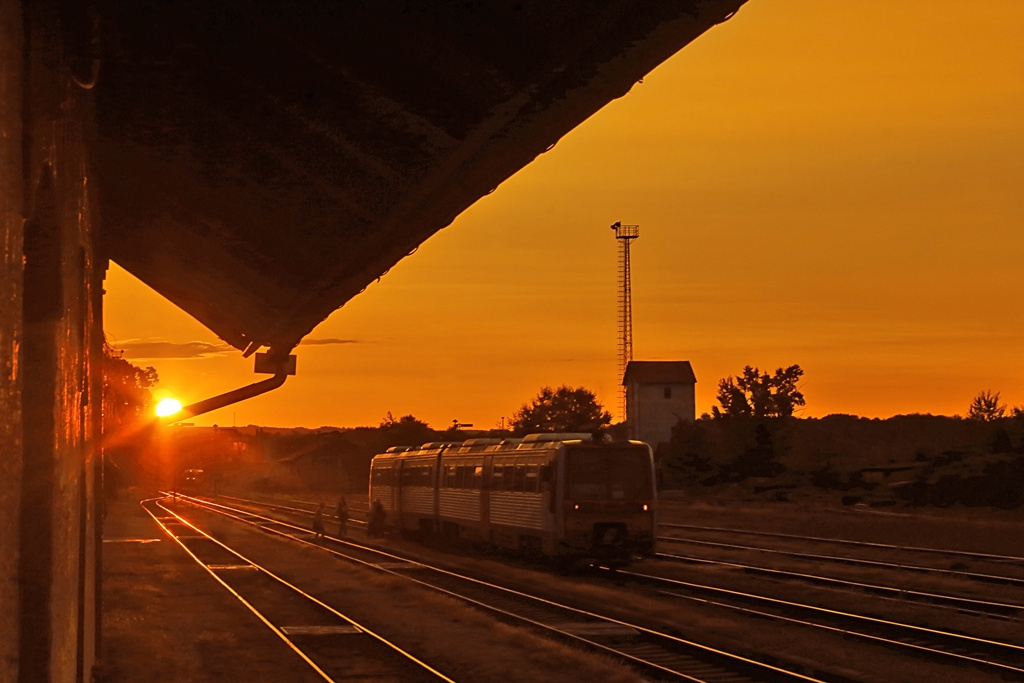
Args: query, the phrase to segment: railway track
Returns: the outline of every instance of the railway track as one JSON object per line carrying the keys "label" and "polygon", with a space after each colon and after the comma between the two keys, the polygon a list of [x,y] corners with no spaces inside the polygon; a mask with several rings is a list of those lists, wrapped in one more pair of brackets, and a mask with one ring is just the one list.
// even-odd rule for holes
{"label": "railway track", "polygon": [[[955,610],[961,613],[1012,618],[1019,621],[1024,612],[1024,605],[1015,603],[996,600],[986,600],[913,589],[902,586],[884,585],[851,580],[819,574],[814,574],[745,563],[669,553],[658,553],[657,557],[661,559],[732,569],[741,569],[744,573],[762,575],[773,579],[792,580],[848,590],[860,591],[902,601],[915,601],[935,607]],[[888,565],[894,569],[900,569],[899,565]]]}
{"label": "railway track", "polygon": [[662,594],[770,619],[843,634],[890,647],[947,659],[966,665],[1024,679],[1024,646],[1010,643],[833,609],[799,602],[629,570],[617,570],[616,575],[628,577],[659,589]]}
{"label": "railway track", "polygon": [[968,580],[977,582],[1019,587],[1024,587],[1024,578],[915,564],[906,562],[893,562],[857,557],[799,551],[744,544],[719,542],[686,537],[658,536],[659,543],[685,544],[718,549],[751,552],[768,555],[788,557],[811,561],[894,570],[924,574],[930,574]]}
{"label": "railway track", "polygon": [[[747,573],[764,575],[776,579],[787,579],[864,592],[904,601],[914,601],[933,606],[964,612],[1017,619],[1024,613],[1024,605],[997,599],[989,600],[909,588],[905,586],[884,585],[783,569],[744,562],[729,561],[699,556],[670,553],[659,553],[659,558],[742,570]],[[667,536],[658,536],[659,542],[695,545],[736,550],[749,550],[815,561],[831,561],[844,564],[858,564],[883,569],[931,573],[979,581],[997,581],[1004,584],[1024,586],[1024,579],[1018,580],[1014,578],[938,568],[800,552]],[[304,501],[259,501],[261,505],[283,512],[300,516],[312,516],[317,504]],[[707,529],[720,532],[726,529],[711,527],[696,527],[691,525],[661,524],[665,528]],[[826,540],[821,538],[755,532],[759,535],[773,535],[789,538],[807,538],[817,541]],[[247,499],[231,496],[220,496],[221,499],[237,501],[242,504],[255,502]],[[349,525],[365,526],[365,521],[349,518]],[[875,547],[895,548],[882,544],[866,544]]]}
{"label": "railway track", "polygon": [[[1019,623],[1024,613],[1024,579],[1020,575],[1024,567],[1024,559],[1012,555],[886,544],[716,527],[676,524],[665,524],[666,529],[682,529],[702,537],[658,536],[661,548],[680,546],[689,550],[686,554],[665,553],[667,558],[699,565],[731,567],[746,573],[871,594],[903,604],[914,603],[959,614],[1008,620]],[[791,547],[795,542],[813,545],[833,544],[846,550],[841,554]],[[869,584],[850,568],[867,569],[880,580]],[[969,570],[967,563],[993,566],[990,572]],[[757,545],[741,539],[746,535],[761,539]],[[918,564],[914,560],[933,558],[930,564]],[[778,545],[767,547],[767,539],[778,539]],[[947,566],[934,566],[945,559]]]}
{"label": "railway track", "polygon": [[790,540],[802,543],[817,543],[838,546],[880,550],[888,552],[896,551],[907,552],[965,560],[978,560],[1024,567],[1024,556],[947,549],[930,547],[891,544],[812,536],[729,528],[669,523],[661,523],[660,527],[668,529],[679,529],[690,531],[722,533],[733,536],[748,536]]}
{"label": "railway track", "polygon": [[[789,667],[783,662],[766,661],[708,646],[669,632],[580,608],[435,566],[376,547],[345,539],[327,537],[316,544],[324,551],[347,561],[404,579],[474,606],[508,622],[526,626],[561,641],[620,659],[652,679],[718,682],[769,681],[848,681],[846,677]],[[240,508],[242,499],[234,499],[233,505],[184,496],[182,500],[203,509],[299,543],[312,544],[308,524],[297,524],[258,513],[252,509],[263,505],[281,512],[279,504],[250,501]],[[309,515],[309,509],[284,506],[290,515]]]}
{"label": "railway track", "polygon": [[[257,500],[222,494],[215,497],[219,500],[234,501],[241,505],[257,505],[286,514],[312,518],[319,504],[315,502],[291,500]],[[358,527],[366,527],[365,516],[367,512],[366,506],[352,503],[348,501],[349,515],[347,523]],[[326,517],[324,522],[332,522],[331,516],[335,508],[325,505]]]}
{"label": "railway track", "polygon": [[167,535],[183,548],[187,554],[264,624],[296,654],[299,661],[321,680],[334,682],[358,677],[419,681],[453,681],[436,669],[412,655],[397,644],[363,625],[215,538],[157,499],[142,501],[142,506]]}
{"label": "railway track", "polygon": [[[666,582],[657,589],[661,595],[722,608],[747,615],[837,634],[935,659],[947,659],[959,666],[968,666],[1000,676],[1024,678],[1024,670],[1017,662],[1024,659],[1024,648],[1015,644],[881,618],[745,592],[667,578],[620,571],[617,575],[650,582]],[[1022,606],[1004,601],[978,600],[926,591],[908,591],[905,587],[880,585],[740,563],[685,557],[687,561],[721,566],[767,576],[818,583],[832,588],[855,589],[891,598],[920,600],[930,607],[941,606],[960,613],[967,612],[1019,621]],[[308,508],[290,507],[287,511],[304,519],[313,513]],[[904,564],[871,561],[874,565],[904,569]],[[685,539],[666,537],[660,540],[689,542]],[[815,554],[795,553],[818,559]],[[663,553],[664,559],[678,559]]]}

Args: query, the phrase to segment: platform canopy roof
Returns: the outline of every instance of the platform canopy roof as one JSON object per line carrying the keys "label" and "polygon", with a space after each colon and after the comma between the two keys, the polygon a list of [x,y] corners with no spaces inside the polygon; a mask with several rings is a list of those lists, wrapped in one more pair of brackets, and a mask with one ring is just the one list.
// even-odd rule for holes
{"label": "platform canopy roof", "polygon": [[99,142],[97,163],[104,245],[109,257],[239,349],[252,351],[264,345],[284,355],[314,327],[428,238],[610,101],[627,93],[635,82],[709,28],[731,16],[745,0],[470,1],[326,0],[95,0],[100,29],[100,74],[95,86]]}

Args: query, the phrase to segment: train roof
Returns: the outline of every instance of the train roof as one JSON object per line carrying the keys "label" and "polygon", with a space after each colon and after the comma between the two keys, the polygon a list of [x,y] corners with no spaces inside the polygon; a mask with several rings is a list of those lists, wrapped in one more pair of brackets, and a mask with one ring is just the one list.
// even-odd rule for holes
{"label": "train roof", "polygon": [[[436,455],[439,451],[445,456],[465,455],[486,452],[531,451],[558,448],[561,444],[586,445],[610,444],[615,442],[607,435],[599,433],[538,433],[519,438],[500,439],[496,438],[474,438],[459,442],[429,442],[417,447],[392,447],[375,457],[411,457],[419,455]],[[638,445],[643,443],[636,441],[628,441],[629,444]]]}
{"label": "train roof", "polygon": [[525,436],[522,440],[525,443],[549,442],[558,441],[602,441],[606,442],[611,440],[609,436],[602,433],[573,432],[571,433],[538,433]]}

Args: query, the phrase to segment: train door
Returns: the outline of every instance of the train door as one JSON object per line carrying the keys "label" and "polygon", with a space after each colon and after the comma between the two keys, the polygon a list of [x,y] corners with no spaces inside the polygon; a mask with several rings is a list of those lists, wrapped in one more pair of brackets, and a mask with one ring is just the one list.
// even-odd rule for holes
{"label": "train door", "polygon": [[393,473],[394,477],[393,496],[393,506],[396,525],[400,528],[402,527],[403,504],[403,485],[405,476],[404,473],[406,463],[404,459],[398,459]]}
{"label": "train door", "polygon": [[483,459],[483,468],[480,495],[480,511],[479,515],[480,523],[480,533],[485,540],[491,538],[490,517],[490,504],[493,456],[488,454],[484,454]]}
{"label": "train door", "polygon": [[556,475],[554,458],[548,458],[543,462],[539,464],[539,486],[537,490],[541,493],[545,532],[551,533],[556,531],[555,515],[557,511],[556,496]]}
{"label": "train door", "polygon": [[442,455],[445,449],[440,449],[431,466],[430,483],[432,490],[432,511],[431,520],[432,530],[435,534],[440,530],[441,526],[440,517],[440,495],[441,479],[443,471],[442,462]]}
{"label": "train door", "polygon": [[393,515],[397,509],[396,500],[398,483],[397,474],[398,463],[392,459],[381,458],[383,459],[375,459],[371,466],[370,488],[369,492],[370,503],[376,500],[380,501],[387,515]]}
{"label": "train door", "polygon": [[557,537],[561,539],[565,537],[564,503],[566,472],[566,449],[563,443],[556,451],[551,461],[552,472],[551,493],[552,498],[549,502],[549,508],[553,513],[553,520]]}

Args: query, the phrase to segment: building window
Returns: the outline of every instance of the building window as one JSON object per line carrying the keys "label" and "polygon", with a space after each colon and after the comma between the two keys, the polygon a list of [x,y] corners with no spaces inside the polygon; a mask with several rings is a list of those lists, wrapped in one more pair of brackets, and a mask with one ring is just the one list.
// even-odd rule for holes
{"label": "building window", "polygon": [[672,389],[670,386],[666,386],[665,388],[664,386],[664,398],[667,399],[671,399],[672,397]]}

